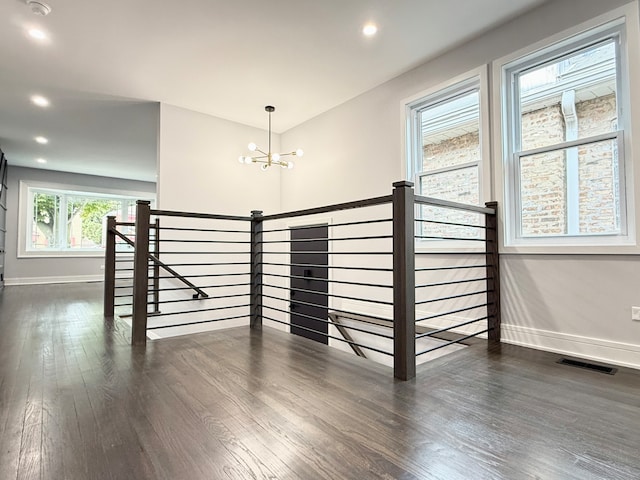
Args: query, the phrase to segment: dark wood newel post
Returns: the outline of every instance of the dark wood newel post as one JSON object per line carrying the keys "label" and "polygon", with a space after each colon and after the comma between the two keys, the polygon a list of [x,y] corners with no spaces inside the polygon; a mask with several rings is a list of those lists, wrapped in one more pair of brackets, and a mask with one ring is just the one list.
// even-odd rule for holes
{"label": "dark wood newel post", "polygon": [[148,262],[149,250],[150,206],[150,201],[137,200],[135,235],[134,262],[133,285],[134,283],[132,322],[132,345],[142,345],[146,344],[146,336],[148,308],[148,280],[149,266]]}
{"label": "dark wood newel post", "polygon": [[393,183],[393,273],[394,317],[394,376],[402,380],[408,380],[414,378],[416,374],[415,339],[415,278],[414,199],[413,183],[405,181]]}
{"label": "dark wood newel post", "polygon": [[116,256],[116,248],[115,235],[114,231],[116,227],[116,216],[108,216],[106,224],[106,238],[105,253],[104,276],[104,316],[110,318],[114,316],[115,290]]}
{"label": "dark wood newel post", "polygon": [[490,329],[488,333],[489,346],[500,343],[501,339],[500,287],[499,255],[498,248],[498,203],[494,201],[485,203],[486,207],[494,210],[496,214],[485,214],[486,222],[486,257],[487,297],[487,302],[488,328]]}
{"label": "dark wood newel post", "polygon": [[251,211],[252,216],[251,225],[251,266],[250,319],[250,329],[262,329],[262,285],[263,281],[262,277],[263,267],[263,230],[262,211]]}

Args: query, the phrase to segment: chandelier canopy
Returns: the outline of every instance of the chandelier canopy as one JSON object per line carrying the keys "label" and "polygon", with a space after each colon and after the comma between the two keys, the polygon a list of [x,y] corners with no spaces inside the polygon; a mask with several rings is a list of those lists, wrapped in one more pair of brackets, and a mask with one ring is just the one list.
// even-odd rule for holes
{"label": "chandelier canopy", "polygon": [[265,106],[265,111],[268,112],[268,148],[267,152],[263,151],[254,143],[249,143],[248,149],[253,152],[257,152],[261,155],[245,156],[240,156],[238,160],[240,163],[249,164],[254,163],[261,164],[261,170],[267,170],[270,166],[274,165],[290,169],[295,165],[290,161],[282,160],[282,157],[289,156],[296,156],[301,157],[304,153],[302,149],[298,149],[294,151],[286,153],[271,153],[271,115],[275,110],[275,106]]}

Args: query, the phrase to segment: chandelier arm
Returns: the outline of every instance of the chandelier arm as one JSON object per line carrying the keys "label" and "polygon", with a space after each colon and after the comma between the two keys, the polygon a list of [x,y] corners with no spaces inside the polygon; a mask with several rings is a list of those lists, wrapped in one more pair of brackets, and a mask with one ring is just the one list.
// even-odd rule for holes
{"label": "chandelier arm", "polygon": [[264,155],[265,156],[266,156],[270,155],[259,148],[257,146],[255,150],[256,151]]}

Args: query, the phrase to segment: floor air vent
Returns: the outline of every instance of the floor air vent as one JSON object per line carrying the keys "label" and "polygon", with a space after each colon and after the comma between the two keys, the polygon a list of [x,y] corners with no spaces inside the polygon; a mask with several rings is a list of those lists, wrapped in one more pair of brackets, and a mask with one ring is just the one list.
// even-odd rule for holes
{"label": "floor air vent", "polygon": [[559,360],[558,359],[557,363],[586,369],[606,374],[613,375],[617,372],[616,368],[599,365],[581,361],[563,358]]}

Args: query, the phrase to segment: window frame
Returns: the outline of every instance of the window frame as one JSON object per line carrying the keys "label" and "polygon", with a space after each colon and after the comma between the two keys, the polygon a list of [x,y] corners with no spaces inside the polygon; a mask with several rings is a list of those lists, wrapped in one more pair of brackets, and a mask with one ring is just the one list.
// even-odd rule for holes
{"label": "window frame", "polygon": [[[121,200],[121,208],[124,208],[125,202],[140,199],[155,202],[155,194],[148,192],[140,192],[121,190],[104,189],[96,187],[85,187],[73,185],[54,184],[22,180],[19,185],[18,232],[18,241],[17,258],[55,258],[104,257],[104,248],[56,248],[34,249],[31,245],[27,245],[33,223],[33,197],[35,193],[45,193],[64,196],[93,197],[97,199]],[[65,206],[64,200],[61,205],[61,209]]]}
{"label": "window frame", "polygon": [[[503,207],[500,212],[502,232],[500,236],[500,248],[502,253],[518,253],[615,254],[640,252],[636,236],[636,227],[639,221],[638,210],[635,205],[640,178],[633,168],[634,149],[631,140],[635,126],[639,122],[637,111],[633,111],[634,92],[629,88],[640,77],[638,67],[629,61],[632,56],[640,54],[637,44],[638,40],[638,14],[635,8],[624,6],[495,61],[493,71],[493,99],[494,111],[499,113],[494,120],[494,143],[496,147],[496,160],[495,182],[497,198],[501,199]],[[576,144],[593,143],[606,137],[617,139],[619,173],[621,234],[593,234],[529,237],[518,236],[520,225],[519,172],[516,159],[534,153],[535,148],[517,157],[514,147],[518,132],[509,105],[514,105],[516,88],[512,88],[512,72],[548,62],[555,57],[561,57],[604,40],[613,34],[618,35],[617,76],[618,131],[564,143],[565,148]],[[561,149],[558,144],[555,149]]]}
{"label": "window frame", "polygon": [[[490,145],[489,82],[489,65],[482,65],[456,77],[415,94],[401,101],[404,137],[402,157],[405,178],[414,183],[416,194],[421,195],[420,188],[422,177],[445,171],[455,171],[478,165],[478,191],[479,205],[473,205],[483,207],[491,198],[492,185],[490,165],[491,150]],[[478,91],[480,157],[478,161],[469,162],[428,172],[422,172],[422,142],[419,112],[425,109],[464,95],[472,91]],[[417,253],[425,253],[435,251],[477,252],[482,250],[481,242],[475,241],[432,240],[416,239],[415,248]],[[416,205],[416,219],[420,206]]]}

